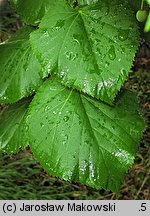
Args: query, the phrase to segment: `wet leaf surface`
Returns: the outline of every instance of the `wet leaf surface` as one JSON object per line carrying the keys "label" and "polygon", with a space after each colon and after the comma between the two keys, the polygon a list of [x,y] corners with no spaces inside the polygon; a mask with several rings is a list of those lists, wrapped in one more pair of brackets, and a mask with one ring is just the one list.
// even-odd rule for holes
{"label": "wet leaf surface", "polygon": [[47,14],[43,18],[40,24],[40,29],[31,34],[31,41],[34,51],[42,66],[47,71],[52,74],[57,73],[62,79],[63,84],[75,88],[104,101],[112,104],[116,94],[126,79],[134,58],[135,52],[139,43],[139,36],[137,23],[133,14],[129,7],[128,3],[124,1],[120,4],[117,0],[109,2],[100,0],[94,4],[92,4],[73,9],[68,4],[60,0],[52,4]]}
{"label": "wet leaf surface", "polygon": [[23,132],[25,132],[24,127],[24,117],[27,111],[27,109],[31,100],[30,98],[29,98],[12,105],[11,105],[8,107],[3,111],[2,112],[0,116],[0,150],[5,153],[16,153],[19,151],[19,147],[25,148],[27,145],[27,135]]}
{"label": "wet leaf surface", "polygon": [[13,103],[28,95],[32,95],[42,83],[42,79],[43,73],[40,65],[37,60],[33,54],[32,49],[29,42],[29,35],[33,30],[33,28],[29,27],[23,27],[23,28],[19,30],[16,34],[5,43],[0,44],[0,78],[1,76],[0,83],[0,103]]}
{"label": "wet leaf surface", "polygon": [[33,0],[35,1],[27,0],[9,0],[10,3],[15,10],[16,10],[17,14],[19,14],[20,18],[25,22],[30,25],[34,25],[34,26],[38,25],[41,19],[47,11],[48,9],[51,5],[53,1],[51,0]]}
{"label": "wet leaf surface", "polygon": [[97,188],[103,188],[118,192],[123,176],[134,161],[134,155],[138,145],[137,143],[141,136],[144,129],[144,122],[139,113],[139,110],[136,98],[131,92],[125,90],[121,92],[120,97],[114,107],[102,103],[76,91],[68,89],[53,78],[53,79],[46,82],[34,98],[27,115],[27,125],[31,149],[37,160],[39,161],[46,171],[65,180],[78,182]]}

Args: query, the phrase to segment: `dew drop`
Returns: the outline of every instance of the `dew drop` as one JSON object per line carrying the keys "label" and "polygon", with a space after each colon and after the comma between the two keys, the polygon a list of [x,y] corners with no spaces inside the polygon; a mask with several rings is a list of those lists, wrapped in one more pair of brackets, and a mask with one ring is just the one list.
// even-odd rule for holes
{"label": "dew drop", "polygon": [[123,67],[121,70],[121,74],[124,76],[128,75],[127,74],[125,69]]}
{"label": "dew drop", "polygon": [[49,106],[48,106],[46,106],[44,110],[45,110],[46,113],[50,108]]}
{"label": "dew drop", "polygon": [[105,68],[109,67],[109,62],[106,62],[105,64]]}
{"label": "dew drop", "polygon": [[115,130],[115,126],[113,125],[112,124],[112,129]]}
{"label": "dew drop", "polygon": [[43,129],[44,125],[41,121],[40,125]]}
{"label": "dew drop", "polygon": [[73,38],[74,42],[77,42],[75,43],[80,44],[80,35],[78,34],[73,34]]}
{"label": "dew drop", "polygon": [[83,163],[81,167],[80,168],[80,169],[83,175],[86,171],[87,163],[86,161],[83,161]]}
{"label": "dew drop", "polygon": [[44,31],[44,37],[49,37],[49,35],[48,31]]}
{"label": "dew drop", "polygon": [[129,32],[129,30],[119,30],[118,36],[119,40],[124,41],[128,38]]}
{"label": "dew drop", "polygon": [[60,77],[63,78],[65,76],[65,72],[63,71],[60,72]]}
{"label": "dew drop", "polygon": [[104,83],[103,85],[103,82],[99,82],[97,86],[97,94],[98,96],[100,92],[103,87]]}
{"label": "dew drop", "polygon": [[27,124],[25,128],[26,132],[28,132],[29,128],[29,126]]}
{"label": "dew drop", "polygon": [[64,116],[63,120],[66,122],[68,122],[69,118],[69,116]]}
{"label": "dew drop", "polygon": [[100,26],[100,30],[102,30],[104,28],[105,24],[103,21]]}
{"label": "dew drop", "polygon": [[47,72],[50,73],[51,69],[49,64],[47,67]]}
{"label": "dew drop", "polygon": [[74,54],[73,52],[66,52],[66,57],[70,60],[76,60],[74,59],[78,58],[78,54]]}
{"label": "dew drop", "polygon": [[68,135],[63,133],[65,132],[63,131],[62,130],[62,134],[61,134],[63,138],[62,144],[65,145],[66,144],[68,139]]}
{"label": "dew drop", "polygon": [[34,22],[36,25],[40,23],[40,19],[38,19]]}
{"label": "dew drop", "polygon": [[94,166],[93,165],[91,153],[90,152],[89,163],[90,173],[92,178],[94,178]]}
{"label": "dew drop", "polygon": [[64,26],[65,22],[64,20],[58,20],[55,26],[55,29],[58,30],[60,29]]}
{"label": "dew drop", "polygon": [[110,60],[114,60],[116,58],[115,47],[112,45],[110,48],[108,53]]}

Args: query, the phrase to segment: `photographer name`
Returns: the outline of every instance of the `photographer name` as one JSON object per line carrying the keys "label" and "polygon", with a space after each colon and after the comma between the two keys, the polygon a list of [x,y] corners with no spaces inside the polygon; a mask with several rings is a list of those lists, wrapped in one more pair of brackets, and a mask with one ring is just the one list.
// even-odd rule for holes
{"label": "photographer name", "polygon": [[115,202],[114,204],[110,203],[102,205],[98,204],[94,205],[95,204],[88,204],[80,203],[82,204],[71,203],[67,203],[67,205],[62,205],[58,204],[54,205],[48,203],[41,205],[30,205],[23,203],[19,210],[22,212],[30,212],[34,211],[38,212],[42,211],[53,212],[61,212],[65,210],[65,211],[72,212],[78,211],[79,212],[98,212],[102,211],[115,212],[116,210]]}

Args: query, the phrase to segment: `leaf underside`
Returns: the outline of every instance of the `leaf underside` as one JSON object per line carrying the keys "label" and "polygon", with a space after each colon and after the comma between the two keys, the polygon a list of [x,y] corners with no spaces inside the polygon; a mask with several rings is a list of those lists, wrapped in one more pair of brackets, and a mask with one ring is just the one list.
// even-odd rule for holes
{"label": "leaf underside", "polygon": [[39,161],[46,171],[65,180],[77,182],[88,185],[95,188],[103,188],[118,192],[123,176],[134,161],[134,155],[138,145],[137,143],[141,136],[144,129],[144,122],[142,118],[139,114],[139,108],[135,96],[131,92],[123,90],[120,94],[120,98],[113,107],[98,101],[88,96],[71,89],[65,87],[54,79],[47,81],[40,89],[33,100],[28,112],[26,121],[31,149],[37,160]]}
{"label": "leaf underside", "polygon": [[6,153],[17,153],[19,149],[19,147],[25,148],[28,144],[27,139],[24,128],[24,117],[27,111],[27,109],[31,100],[30,98],[29,98],[12,105],[11,105],[8,107],[1,113],[0,118],[0,150]]}
{"label": "leaf underside", "polygon": [[40,28],[31,34],[31,42],[34,51],[41,64],[44,69],[52,74],[55,73],[62,79],[63,84],[77,89],[106,102],[112,104],[116,94],[126,79],[134,58],[135,52],[139,43],[139,35],[137,23],[133,14],[129,7],[128,2],[124,0],[121,4],[116,0],[112,1],[102,0],[97,1],[97,3],[73,9],[68,4],[61,0],[53,3],[46,15],[43,18],[40,24]]}
{"label": "leaf underside", "polygon": [[42,81],[42,76],[43,76],[42,72],[41,67],[37,60],[33,54],[32,49],[29,42],[29,35],[33,30],[33,28],[29,27],[25,27],[21,29],[9,40],[9,41],[0,45],[0,78],[1,76],[0,83],[0,103],[13,103],[17,101],[26,96],[33,94],[36,89],[41,85]]}

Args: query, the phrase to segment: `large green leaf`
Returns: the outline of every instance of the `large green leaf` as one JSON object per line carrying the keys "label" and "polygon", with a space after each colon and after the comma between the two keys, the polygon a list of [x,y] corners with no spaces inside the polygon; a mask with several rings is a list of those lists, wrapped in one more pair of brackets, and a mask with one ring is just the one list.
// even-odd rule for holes
{"label": "large green leaf", "polygon": [[25,27],[21,29],[9,40],[9,41],[0,45],[0,78],[1,76],[0,83],[0,103],[10,103],[15,102],[22,98],[31,94],[35,91],[42,82],[42,76],[43,76],[42,72],[41,67],[37,60],[33,54],[30,44],[29,39],[29,35],[33,30],[34,29],[29,27]]}
{"label": "large green leaf", "polygon": [[[21,19],[28,24],[33,25],[37,25],[40,21],[41,19],[47,11],[51,5],[53,1],[51,0],[18,0],[9,0],[9,1],[12,6],[20,16]],[[55,1],[56,3],[56,0]]]}
{"label": "large green leaf", "polygon": [[40,89],[33,100],[29,109],[26,122],[30,141],[30,146],[36,158],[42,165],[46,171],[63,179],[82,183],[97,188],[103,187],[103,188],[118,192],[120,183],[125,173],[132,164],[134,160],[134,156],[138,140],[139,140],[144,129],[144,122],[141,116],[140,117],[137,101],[133,93],[126,91],[122,91],[116,105],[112,107],[88,96],[71,89],[66,88],[57,81],[58,80],[53,79],[46,82]]}
{"label": "large green leaf", "polygon": [[24,117],[27,111],[27,109],[31,100],[30,99],[26,99],[24,100],[19,102],[15,104],[9,106],[1,113],[0,118],[0,151],[6,152],[9,153],[14,153],[18,152],[20,146],[24,148],[26,147],[28,143],[27,141],[27,137],[25,133],[24,126]]}
{"label": "large green leaf", "polygon": [[71,8],[68,4],[60,0],[51,6],[48,12],[43,18],[40,25],[40,29],[31,34],[31,42],[36,55],[44,68],[52,73],[55,72],[62,78],[64,84],[83,91],[90,95],[98,98],[109,103],[112,103],[116,94],[125,80],[131,67],[134,56],[139,43],[139,36],[137,24],[134,16],[129,8],[128,4],[125,0],[121,4],[116,0],[112,1],[100,0],[97,3],[77,9]]}

